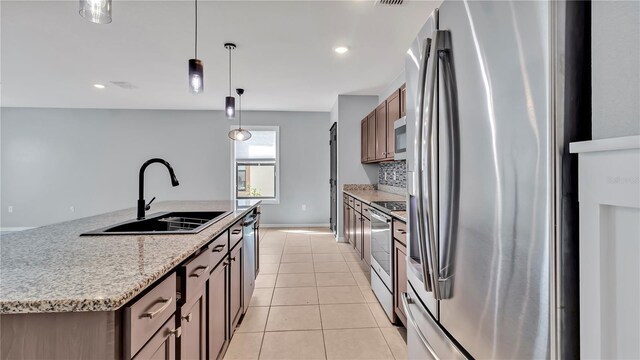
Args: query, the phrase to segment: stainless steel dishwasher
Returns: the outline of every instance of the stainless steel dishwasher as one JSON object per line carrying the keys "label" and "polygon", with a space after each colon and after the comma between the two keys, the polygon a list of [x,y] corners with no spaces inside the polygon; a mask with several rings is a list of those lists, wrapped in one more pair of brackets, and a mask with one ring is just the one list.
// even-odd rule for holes
{"label": "stainless steel dishwasher", "polygon": [[259,218],[255,212],[253,212],[244,218],[242,226],[243,226],[243,253],[244,275],[243,281],[244,285],[243,289],[244,307],[244,313],[247,310],[255,287],[256,269],[256,236],[255,225]]}

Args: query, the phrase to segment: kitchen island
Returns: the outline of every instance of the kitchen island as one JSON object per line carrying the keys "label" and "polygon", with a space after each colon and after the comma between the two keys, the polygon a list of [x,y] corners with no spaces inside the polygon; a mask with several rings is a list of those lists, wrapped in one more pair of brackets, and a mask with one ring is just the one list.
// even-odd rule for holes
{"label": "kitchen island", "polygon": [[[219,297],[223,304],[213,304],[223,311],[222,318],[227,318],[221,347],[210,351],[222,351],[233,333],[232,326],[240,317],[233,307],[242,307],[242,223],[246,215],[257,214],[260,201],[171,201],[154,204],[152,213],[166,211],[222,211],[230,213],[198,233],[186,234],[120,235],[79,236],[86,232],[135,218],[135,209],[128,209],[4,235],[0,241],[0,295],[1,351],[2,359],[9,358],[144,358],[144,349],[158,337],[164,341],[155,348],[167,350],[167,356],[176,355],[182,330],[181,321],[198,322],[191,313],[180,314],[199,303],[205,311],[212,298],[206,293],[222,293],[228,295]],[[215,317],[201,310],[202,326],[198,339],[202,344],[199,354],[204,355],[210,350],[205,337],[221,336],[209,331],[205,320]],[[222,275],[211,281],[217,269],[222,268]]]}

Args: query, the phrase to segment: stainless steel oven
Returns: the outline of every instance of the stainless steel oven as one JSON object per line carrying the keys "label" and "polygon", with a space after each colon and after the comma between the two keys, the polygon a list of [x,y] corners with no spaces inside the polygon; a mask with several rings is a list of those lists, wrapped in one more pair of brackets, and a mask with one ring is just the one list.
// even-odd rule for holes
{"label": "stainless steel oven", "polygon": [[406,160],[407,144],[407,136],[406,117],[402,117],[394,122],[394,160]]}
{"label": "stainless steel oven", "polygon": [[392,274],[391,270],[392,262],[392,245],[391,218],[387,215],[371,206],[369,210],[371,217],[371,266],[373,271],[371,273],[371,283],[372,289],[390,320],[393,320],[393,315]]}

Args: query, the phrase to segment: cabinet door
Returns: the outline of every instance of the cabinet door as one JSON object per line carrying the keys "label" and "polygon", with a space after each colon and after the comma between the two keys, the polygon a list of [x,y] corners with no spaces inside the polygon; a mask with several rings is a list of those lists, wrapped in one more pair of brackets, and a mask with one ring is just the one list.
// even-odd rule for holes
{"label": "cabinet door", "polygon": [[209,277],[208,286],[208,343],[209,347],[208,352],[208,356],[209,360],[215,360],[220,357],[230,337],[228,331],[229,318],[228,313],[228,298],[229,292],[228,281],[229,269],[228,258],[226,258],[216,267]]}
{"label": "cabinet door", "polygon": [[371,265],[371,224],[370,220],[363,216],[363,224],[362,228],[363,238],[363,258],[365,262],[369,265]]}
{"label": "cabinet door", "polygon": [[362,219],[363,219],[362,215],[354,211],[355,216],[354,220],[355,224],[354,228],[355,240],[355,244],[354,244],[356,252],[360,255],[360,259],[362,259],[363,252],[362,251],[362,242],[363,238],[362,227]]}
{"label": "cabinet door", "polygon": [[367,161],[368,159],[367,154],[368,146],[367,148],[368,128],[367,126],[368,122],[366,116],[361,122],[361,161],[362,163]]}
{"label": "cabinet door", "polygon": [[386,101],[385,101],[377,107],[375,111],[375,122],[376,126],[375,145],[375,159],[378,160],[385,159],[387,151],[387,126]]}
{"label": "cabinet door", "polygon": [[367,120],[367,129],[368,133],[367,140],[367,161],[371,161],[376,159],[376,114],[375,110],[368,115]]}
{"label": "cabinet door", "polygon": [[243,304],[242,305],[243,299],[243,254],[243,243],[241,240],[231,253],[230,257],[230,312],[231,326],[230,333],[232,337],[236,327],[242,314]]}
{"label": "cabinet door", "polygon": [[394,312],[400,320],[406,327],[406,314],[405,314],[401,299],[402,293],[407,291],[407,278],[406,247],[398,241],[394,241],[394,261],[395,265],[394,278]]}
{"label": "cabinet door", "polygon": [[350,237],[352,241],[352,244],[356,249],[358,240],[356,231],[358,222],[358,218],[357,214],[353,208],[350,208]]}
{"label": "cabinet door", "polygon": [[406,116],[406,84],[403,84],[401,88],[400,89],[400,117],[402,117]]}
{"label": "cabinet door", "polygon": [[176,348],[176,336],[179,336],[180,329],[175,326],[175,316],[171,316],[157,332],[150,339],[133,358],[135,360],[144,360],[148,359],[161,360],[159,359],[171,360],[175,359],[177,355]]}
{"label": "cabinet door", "polygon": [[206,299],[205,287],[203,285],[197,293],[192,293],[192,297],[191,304],[185,304],[180,311],[180,320],[182,333],[178,341],[178,347],[181,359],[197,359],[202,360],[206,359],[206,346],[207,342],[206,329],[206,308],[207,304]]}
{"label": "cabinet door", "polygon": [[386,157],[388,159],[393,159],[394,155],[395,143],[395,131],[394,127],[395,121],[400,118],[400,89],[391,95],[387,100],[387,123],[386,150],[387,148]]}
{"label": "cabinet door", "polygon": [[349,242],[349,206],[348,208],[346,197],[343,203],[343,234],[345,241]]}

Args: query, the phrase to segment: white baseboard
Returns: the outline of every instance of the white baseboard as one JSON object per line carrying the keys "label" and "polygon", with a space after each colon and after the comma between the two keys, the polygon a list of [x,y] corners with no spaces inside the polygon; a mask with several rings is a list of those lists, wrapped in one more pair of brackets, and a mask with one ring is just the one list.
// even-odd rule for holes
{"label": "white baseboard", "polygon": [[323,224],[260,224],[260,227],[269,228],[297,228],[306,227],[325,228],[329,228],[331,224],[325,223],[321,223]]}
{"label": "white baseboard", "polygon": [[32,229],[35,227],[0,227],[0,232],[13,232],[22,231]]}

